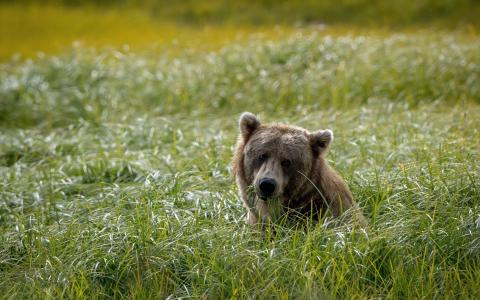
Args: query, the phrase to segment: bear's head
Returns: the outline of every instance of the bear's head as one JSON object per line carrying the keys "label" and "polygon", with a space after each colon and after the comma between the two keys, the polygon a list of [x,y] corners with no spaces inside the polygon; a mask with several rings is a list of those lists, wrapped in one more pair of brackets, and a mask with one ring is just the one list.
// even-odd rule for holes
{"label": "bear's head", "polygon": [[246,183],[253,188],[257,196],[264,201],[277,198],[293,196],[308,184],[309,177],[315,162],[325,154],[334,135],[331,130],[322,130],[314,132],[310,132],[302,128],[288,125],[272,124],[262,124],[253,113],[246,112],[241,115],[239,122],[240,132],[240,141],[244,143],[242,165],[243,173]]}

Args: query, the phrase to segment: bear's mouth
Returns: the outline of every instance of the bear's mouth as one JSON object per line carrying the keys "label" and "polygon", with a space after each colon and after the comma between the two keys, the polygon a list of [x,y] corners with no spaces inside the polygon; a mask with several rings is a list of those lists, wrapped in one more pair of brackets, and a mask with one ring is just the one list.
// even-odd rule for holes
{"label": "bear's mouth", "polygon": [[256,193],[256,196],[261,200],[267,202],[272,202],[276,201],[280,199],[280,196],[276,195],[268,195],[270,196],[263,195],[259,194],[261,193]]}
{"label": "bear's mouth", "polygon": [[272,195],[267,195],[263,194],[260,192],[255,192],[256,196],[260,199],[264,201],[266,201],[272,198],[274,196]]}

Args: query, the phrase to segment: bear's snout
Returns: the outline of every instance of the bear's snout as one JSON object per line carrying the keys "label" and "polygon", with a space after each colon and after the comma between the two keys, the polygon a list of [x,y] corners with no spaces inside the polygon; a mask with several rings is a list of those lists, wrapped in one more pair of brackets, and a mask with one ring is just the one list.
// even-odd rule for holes
{"label": "bear's snout", "polygon": [[265,199],[273,195],[276,189],[277,185],[275,179],[271,178],[262,178],[259,182],[259,187],[260,197]]}

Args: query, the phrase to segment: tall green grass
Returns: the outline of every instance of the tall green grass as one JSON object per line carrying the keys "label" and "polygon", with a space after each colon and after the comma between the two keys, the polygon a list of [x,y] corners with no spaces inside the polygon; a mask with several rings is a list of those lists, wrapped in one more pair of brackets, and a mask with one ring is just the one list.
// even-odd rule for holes
{"label": "tall green grass", "polygon": [[[185,297],[226,298],[478,298],[480,281],[480,139],[479,40],[449,36],[412,35],[341,37],[302,36],[276,42],[256,40],[207,54],[189,54],[173,57],[117,51],[96,51],[79,48],[65,54],[25,62],[13,61],[0,65],[0,294],[5,298],[174,298]],[[237,131],[237,116],[243,109],[258,113],[263,120],[289,122],[311,129],[332,128],[336,136],[328,159],[342,173],[371,224],[366,231],[352,230],[348,225],[330,226],[331,219],[301,228],[280,225],[261,234],[245,225],[245,213],[232,178],[229,164]]]}
{"label": "tall green grass", "polygon": [[237,114],[244,110],[267,111],[272,114],[288,110],[321,110],[327,107],[346,108],[375,101],[389,101],[407,103],[414,106],[422,102],[444,102],[455,104],[466,102],[480,102],[480,88],[478,84],[480,73],[480,43],[478,39],[469,39],[446,34],[393,35],[386,38],[371,36],[343,36],[338,38],[314,34],[294,36],[285,40],[274,42],[253,39],[249,42],[229,46],[217,52],[194,54],[185,53],[176,57],[164,56],[153,53],[144,55],[123,51],[91,51],[80,48],[64,55],[20,63],[13,61],[0,67],[0,125],[17,127],[42,126],[52,127],[63,126],[80,119],[99,124],[110,121],[119,121],[137,114],[169,115],[188,112],[201,115],[223,113]]}

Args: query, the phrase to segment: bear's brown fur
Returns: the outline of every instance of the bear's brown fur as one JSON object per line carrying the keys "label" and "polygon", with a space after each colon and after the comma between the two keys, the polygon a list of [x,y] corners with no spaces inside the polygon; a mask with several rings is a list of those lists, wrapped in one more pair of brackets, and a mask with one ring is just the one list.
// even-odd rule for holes
{"label": "bear's brown fur", "polygon": [[233,160],[233,171],[240,191],[240,195],[248,212],[248,220],[250,224],[262,223],[276,220],[286,212],[310,216],[317,218],[329,208],[334,217],[338,217],[347,210],[355,223],[365,227],[367,222],[358,208],[347,185],[339,175],[329,166],[325,158],[329,146],[333,138],[333,133],[329,130],[322,130],[312,133],[300,127],[277,124],[262,124],[252,113],[246,112],[241,115],[239,122],[240,131]]}

